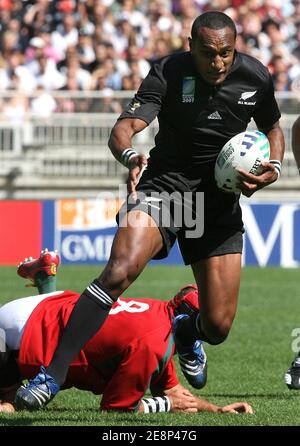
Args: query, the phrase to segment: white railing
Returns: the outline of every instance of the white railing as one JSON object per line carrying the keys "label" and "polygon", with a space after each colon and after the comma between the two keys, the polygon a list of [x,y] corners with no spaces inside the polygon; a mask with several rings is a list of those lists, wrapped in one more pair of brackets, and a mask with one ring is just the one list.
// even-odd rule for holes
{"label": "white railing", "polygon": [[[44,147],[51,148],[56,147],[60,150],[65,147],[78,147],[83,148],[88,146],[97,150],[103,146],[107,147],[110,132],[117,119],[118,114],[87,114],[76,113],[74,114],[56,114],[48,118],[39,119],[34,117],[30,120],[17,124],[12,124],[4,122],[0,122],[0,142],[5,141],[1,146],[1,153],[12,153],[19,154],[25,148]],[[153,140],[158,128],[157,123],[155,122],[137,136],[135,141],[138,146],[146,146],[151,147],[153,144]]]}
{"label": "white railing", "polygon": [[18,124],[15,124],[7,122],[1,123],[0,121],[0,155],[5,153],[7,155],[11,154],[13,156],[20,155],[22,151],[23,143],[23,135],[24,135],[22,127]]}
{"label": "white railing", "polygon": [[[76,113],[74,114],[54,114],[50,117],[41,119],[34,117],[18,124],[0,121],[0,177],[14,177],[14,175],[23,175],[24,181],[29,187],[31,183],[38,188],[39,181],[46,183],[48,177],[54,177],[63,184],[63,178],[80,177],[85,178],[91,182],[98,180],[117,186],[126,173],[126,169],[115,161],[107,147],[107,143],[111,129],[117,118],[118,114],[84,114]],[[281,124],[285,135],[286,145],[286,152],[281,181],[274,187],[299,187],[299,176],[291,149],[291,126],[299,114],[283,114]],[[158,129],[158,124],[156,119],[149,127],[135,137],[134,145],[138,150],[147,154],[154,144],[154,137]]]}

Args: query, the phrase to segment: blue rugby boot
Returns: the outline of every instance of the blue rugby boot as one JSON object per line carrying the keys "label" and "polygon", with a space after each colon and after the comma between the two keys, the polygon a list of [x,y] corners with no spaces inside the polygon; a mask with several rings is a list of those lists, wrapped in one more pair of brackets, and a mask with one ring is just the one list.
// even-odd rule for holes
{"label": "blue rugby boot", "polygon": [[51,376],[47,374],[45,369],[43,366],[40,368],[40,372],[33,380],[29,380],[28,384],[22,386],[17,390],[15,400],[16,407],[19,409],[33,410],[37,410],[42,408],[46,406],[54,397],[59,391],[60,387]]}
{"label": "blue rugby boot", "polygon": [[206,384],[207,380],[207,358],[203,347],[203,343],[200,339],[195,341],[190,345],[183,345],[178,338],[176,334],[180,320],[185,319],[190,317],[186,314],[180,314],[174,318],[172,322],[172,329],[174,337],[176,347],[182,372],[190,385],[195,388],[199,389],[203,388]]}

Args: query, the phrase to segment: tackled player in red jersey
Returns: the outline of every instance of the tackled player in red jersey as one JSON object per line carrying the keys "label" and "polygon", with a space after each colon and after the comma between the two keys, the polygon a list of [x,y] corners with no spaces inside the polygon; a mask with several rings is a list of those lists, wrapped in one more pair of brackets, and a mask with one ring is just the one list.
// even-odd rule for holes
{"label": "tackled player in red jersey", "polygon": [[[220,407],[198,398],[180,384],[177,377],[173,357],[176,351],[171,326],[171,320],[175,315],[198,310],[198,293],[195,285],[186,285],[170,302],[144,298],[140,299],[120,298],[113,306],[106,324],[84,347],[70,365],[63,389],[74,387],[102,395],[100,406],[102,410],[138,411],[146,413],[153,412],[179,411],[192,412],[202,411],[239,413],[238,412],[252,413],[252,408],[246,403],[234,403],[224,407]],[[47,365],[51,360],[61,333],[80,295],[72,291],[54,291],[56,274],[59,258],[56,253],[44,250],[38,259],[28,259],[19,266],[18,273],[21,277],[30,278],[41,294],[12,301],[0,308],[0,327],[6,335],[7,351],[0,354],[0,412],[13,412],[15,408],[13,402],[15,393],[23,379],[29,379],[35,376],[39,369],[41,363]],[[153,397],[144,397],[149,387]],[[118,332],[118,336],[111,335]]]}

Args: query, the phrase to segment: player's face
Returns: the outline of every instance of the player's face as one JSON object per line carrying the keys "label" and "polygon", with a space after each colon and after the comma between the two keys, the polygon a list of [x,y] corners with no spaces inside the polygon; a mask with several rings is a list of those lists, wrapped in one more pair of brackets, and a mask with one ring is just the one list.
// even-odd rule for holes
{"label": "player's face", "polygon": [[227,27],[217,30],[202,27],[196,40],[189,39],[191,53],[197,69],[206,82],[213,85],[219,85],[224,81],[232,65],[234,59],[235,39],[233,31]]}

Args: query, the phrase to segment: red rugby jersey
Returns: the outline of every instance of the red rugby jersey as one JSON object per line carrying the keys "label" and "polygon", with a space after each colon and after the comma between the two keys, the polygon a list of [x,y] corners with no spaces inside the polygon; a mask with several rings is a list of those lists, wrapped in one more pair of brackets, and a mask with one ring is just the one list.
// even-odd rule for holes
{"label": "red rugby jersey", "polygon": [[[171,324],[166,302],[150,299],[141,299],[121,298],[113,307],[107,320],[99,332],[88,342],[80,353],[70,365],[64,388],[74,387],[103,395],[100,408],[107,410],[136,410],[138,404],[149,386],[153,395],[158,394],[163,390],[171,388],[178,384],[174,363],[172,358],[174,351],[173,338],[171,334]],[[51,360],[59,338],[78,299],[80,295],[69,290],[58,295],[49,297],[39,303],[32,313],[26,325],[21,344],[19,358],[19,363],[23,378],[32,378],[38,373],[40,365],[47,366]]]}

